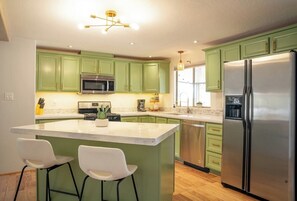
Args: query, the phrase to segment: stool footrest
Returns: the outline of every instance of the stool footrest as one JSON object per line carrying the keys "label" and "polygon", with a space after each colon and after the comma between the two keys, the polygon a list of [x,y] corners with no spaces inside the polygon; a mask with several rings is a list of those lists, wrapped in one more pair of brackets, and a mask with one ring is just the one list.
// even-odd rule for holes
{"label": "stool footrest", "polygon": [[53,192],[60,193],[70,195],[79,197],[79,195],[77,195],[77,194],[64,191],[52,189],[49,190]]}

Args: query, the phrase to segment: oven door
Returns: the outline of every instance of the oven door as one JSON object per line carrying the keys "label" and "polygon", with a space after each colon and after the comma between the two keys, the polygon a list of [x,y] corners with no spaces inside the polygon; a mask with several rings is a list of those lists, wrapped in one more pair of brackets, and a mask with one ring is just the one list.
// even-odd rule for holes
{"label": "oven door", "polygon": [[81,93],[84,94],[90,94],[103,93],[107,93],[108,91],[108,81],[104,80],[90,79],[82,79],[81,82]]}

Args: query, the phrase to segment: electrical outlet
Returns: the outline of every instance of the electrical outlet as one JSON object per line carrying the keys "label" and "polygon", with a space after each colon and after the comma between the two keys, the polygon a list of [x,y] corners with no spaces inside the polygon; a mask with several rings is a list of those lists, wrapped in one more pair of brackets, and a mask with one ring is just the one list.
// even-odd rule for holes
{"label": "electrical outlet", "polygon": [[4,100],[7,101],[14,101],[14,93],[12,92],[5,92],[4,95]]}

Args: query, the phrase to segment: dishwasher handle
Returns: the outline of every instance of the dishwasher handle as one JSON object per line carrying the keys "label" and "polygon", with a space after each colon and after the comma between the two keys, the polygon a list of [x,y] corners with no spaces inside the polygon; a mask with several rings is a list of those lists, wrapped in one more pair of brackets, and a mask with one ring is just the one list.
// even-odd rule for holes
{"label": "dishwasher handle", "polygon": [[206,126],[203,124],[195,124],[187,123],[183,123],[181,124],[195,127],[203,128]]}

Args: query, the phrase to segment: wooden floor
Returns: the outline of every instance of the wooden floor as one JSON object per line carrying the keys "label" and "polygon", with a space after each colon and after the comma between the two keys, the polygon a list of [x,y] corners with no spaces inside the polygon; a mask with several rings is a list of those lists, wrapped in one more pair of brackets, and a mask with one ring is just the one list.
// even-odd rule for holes
{"label": "wooden floor", "polygon": [[[248,196],[233,190],[226,188],[222,187],[220,181],[220,177],[212,174],[208,174],[184,165],[179,162],[176,162],[176,169],[175,192],[173,197],[173,201],[253,201],[257,200]],[[17,201],[36,201],[36,176],[35,171],[27,171],[24,175],[22,184],[21,185]],[[14,174],[4,175],[0,175],[0,201],[11,201],[13,200],[18,180],[20,175],[18,172]]]}

